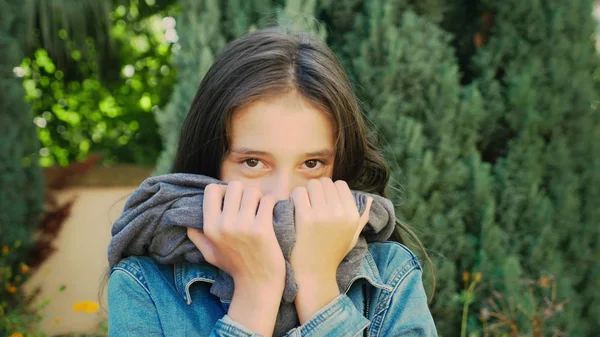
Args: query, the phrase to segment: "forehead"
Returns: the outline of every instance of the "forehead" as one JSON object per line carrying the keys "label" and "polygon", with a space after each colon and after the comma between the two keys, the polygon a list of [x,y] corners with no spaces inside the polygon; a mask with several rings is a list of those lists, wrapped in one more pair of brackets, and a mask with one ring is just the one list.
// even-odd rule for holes
{"label": "forehead", "polygon": [[295,92],[291,92],[256,101],[236,111],[233,117],[229,136],[232,148],[241,147],[268,152],[275,154],[306,153],[326,149],[334,149],[334,135],[333,124],[327,113]]}

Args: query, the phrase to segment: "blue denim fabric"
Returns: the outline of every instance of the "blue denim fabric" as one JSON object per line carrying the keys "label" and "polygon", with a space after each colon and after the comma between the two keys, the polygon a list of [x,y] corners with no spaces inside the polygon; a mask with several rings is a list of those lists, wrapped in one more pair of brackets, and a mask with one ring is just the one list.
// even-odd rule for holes
{"label": "blue denim fabric", "polygon": [[[188,262],[172,265],[162,265],[147,257],[128,257],[112,268],[108,289],[109,336],[213,336],[249,337],[260,336],[227,316],[229,303],[211,294],[209,289],[217,274],[217,268],[208,264],[193,264]],[[365,255],[360,268],[347,289],[302,325],[287,332],[286,336],[362,336],[366,328],[369,336],[412,336],[437,336],[435,325],[429,310],[422,282],[422,269],[415,255],[404,246],[394,242],[369,243],[369,252]],[[368,319],[363,316],[368,307]]]}

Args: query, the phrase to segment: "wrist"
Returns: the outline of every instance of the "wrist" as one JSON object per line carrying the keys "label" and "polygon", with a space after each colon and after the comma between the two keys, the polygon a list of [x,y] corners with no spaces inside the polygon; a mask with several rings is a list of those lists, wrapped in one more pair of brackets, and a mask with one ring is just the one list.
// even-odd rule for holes
{"label": "wrist", "polygon": [[247,280],[234,280],[234,298],[237,296],[248,300],[249,301],[255,301],[280,302],[285,286],[285,278],[278,280],[264,281],[260,282]]}
{"label": "wrist", "polygon": [[337,270],[331,270],[324,272],[317,272],[313,271],[307,272],[302,272],[301,270],[297,271],[294,268],[294,277],[297,283],[300,284],[304,283],[309,284],[328,284],[337,283]]}
{"label": "wrist", "polygon": [[336,278],[330,275],[301,275],[295,278],[299,289],[295,299],[295,304],[301,324],[304,324],[307,320],[333,300],[340,295],[340,291],[337,282]]}
{"label": "wrist", "polygon": [[261,278],[259,279],[250,277],[240,276],[233,277],[234,282],[234,286],[236,290],[238,289],[250,292],[255,292],[259,291],[268,290],[271,292],[280,290],[283,292],[285,285],[285,274],[281,275],[274,275],[267,279]]}
{"label": "wrist", "polygon": [[274,283],[244,283],[236,282],[233,297],[229,307],[228,314],[231,318],[251,330],[259,333],[264,336],[270,336],[272,335],[283,292],[283,286],[279,286]]}

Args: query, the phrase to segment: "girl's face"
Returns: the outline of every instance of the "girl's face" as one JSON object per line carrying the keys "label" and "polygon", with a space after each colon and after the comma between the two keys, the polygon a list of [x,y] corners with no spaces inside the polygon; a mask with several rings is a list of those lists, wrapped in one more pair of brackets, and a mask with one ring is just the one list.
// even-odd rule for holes
{"label": "girl's face", "polygon": [[324,177],[332,177],[334,161],[334,142],[333,125],[326,113],[300,96],[295,91],[256,101],[234,113],[229,137],[232,149],[221,165],[220,179],[225,182],[240,181],[246,186],[257,186],[264,195],[270,194],[281,200],[287,200],[294,188],[305,185],[309,180]]}

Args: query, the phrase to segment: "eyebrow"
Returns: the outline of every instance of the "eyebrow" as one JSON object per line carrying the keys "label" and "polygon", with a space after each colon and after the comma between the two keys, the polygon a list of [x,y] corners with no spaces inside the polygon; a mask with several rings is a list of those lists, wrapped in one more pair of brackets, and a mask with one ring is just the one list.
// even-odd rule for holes
{"label": "eyebrow", "polygon": [[[272,157],[272,154],[264,151],[255,150],[247,148],[242,147],[240,148],[231,149],[232,153],[243,155],[254,155]],[[306,157],[333,157],[333,150],[329,149],[324,149],[316,151],[304,153]]]}

